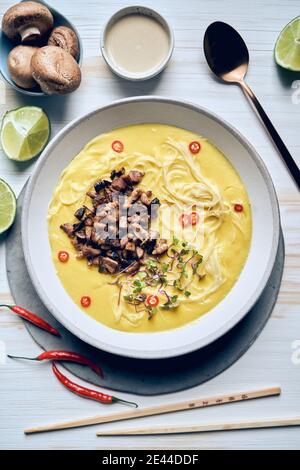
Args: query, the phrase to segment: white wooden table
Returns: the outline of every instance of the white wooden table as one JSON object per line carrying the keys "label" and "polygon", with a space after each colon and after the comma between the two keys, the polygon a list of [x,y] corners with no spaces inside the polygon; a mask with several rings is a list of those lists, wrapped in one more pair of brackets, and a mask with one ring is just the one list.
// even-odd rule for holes
{"label": "white wooden table", "polygon": [[[237,363],[224,373],[204,385],[176,394],[151,398],[138,397],[139,405],[158,404],[182,399],[277,384],[282,386],[283,392],[281,397],[151,418],[106,426],[122,427],[151,424],[191,424],[210,421],[291,416],[300,415],[300,353],[293,348],[300,350],[299,279],[300,256],[299,213],[299,199],[297,191],[258,120],[238,88],[217,83],[209,73],[203,54],[202,43],[205,28],[214,20],[223,20],[238,28],[250,49],[251,64],[247,78],[266,108],[293,155],[300,162],[300,141],[299,137],[300,115],[300,80],[298,91],[292,88],[292,82],[300,77],[283,78],[273,61],[273,48],[278,34],[285,24],[299,14],[299,0],[254,0],[250,2],[213,0],[202,2],[195,0],[147,0],[146,4],[155,8],[168,18],[174,30],[176,45],[172,61],[163,75],[149,82],[137,84],[122,81],[114,76],[107,68],[100,55],[99,40],[101,28],[111,13],[133,1],[121,0],[62,0],[50,0],[52,5],[70,18],[78,27],[84,46],[83,81],[79,91],[66,98],[48,98],[41,100],[27,98],[7,87],[1,97],[0,112],[26,104],[42,105],[50,115],[53,135],[71,120],[95,107],[108,103],[112,100],[133,95],[156,94],[189,100],[209,108],[238,128],[260,152],[273,178],[279,199],[286,246],[286,263],[279,299],[271,319],[254,345]],[[187,448],[191,449],[274,448],[300,448],[300,428],[289,429],[241,431],[170,437],[153,437],[97,438],[95,433],[100,426],[24,437],[24,427],[77,417],[109,412],[112,408],[101,408],[97,403],[82,399],[65,391],[50,372],[49,365],[3,360],[2,354],[0,368],[0,447],[4,449],[42,449]],[[22,322],[3,309],[0,313],[0,349],[14,354],[35,355],[39,350],[27,333]],[[11,162],[0,152],[0,177],[5,179],[18,194],[31,173],[34,164],[18,165]],[[4,254],[4,240],[0,239],[0,303],[12,301],[7,284]],[[9,0],[1,0],[0,15],[13,3]]]}

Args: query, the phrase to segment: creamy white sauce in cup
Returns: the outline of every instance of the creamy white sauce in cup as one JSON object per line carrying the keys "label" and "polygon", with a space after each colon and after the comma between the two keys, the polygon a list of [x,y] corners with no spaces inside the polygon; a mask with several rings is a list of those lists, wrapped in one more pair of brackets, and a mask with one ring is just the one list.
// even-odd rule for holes
{"label": "creamy white sauce in cup", "polygon": [[150,78],[156,75],[163,70],[167,64],[171,56],[173,49],[173,35],[166,21],[157,13],[145,7],[127,7],[114,15],[108,23],[104,31],[102,41],[102,51],[104,58],[109,66],[115,73],[124,78],[132,80],[141,80]]}

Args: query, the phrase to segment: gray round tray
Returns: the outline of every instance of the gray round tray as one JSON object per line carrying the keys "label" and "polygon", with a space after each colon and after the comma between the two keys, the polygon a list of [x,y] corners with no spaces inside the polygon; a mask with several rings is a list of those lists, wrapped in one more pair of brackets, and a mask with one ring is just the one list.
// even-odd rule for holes
{"label": "gray round tray", "polygon": [[211,379],[225,370],[239,359],[254,342],[262,330],[271,314],[277,298],[281,281],[284,263],[284,241],[281,233],[276,261],[268,282],[260,298],[244,319],[223,337],[203,349],[175,358],[159,360],[142,360],[123,357],[115,355],[102,351],[90,346],[79,339],[58,323],[41,302],[31,283],[26,267],[23,254],[21,239],[21,212],[24,193],[24,188],[18,200],[18,215],[7,239],[6,250],[6,260],[9,285],[16,304],[20,305],[38,314],[61,331],[61,338],[57,338],[37,328],[29,323],[25,322],[26,327],[34,340],[43,350],[64,349],[77,351],[91,358],[103,368],[105,376],[104,381],[88,368],[73,364],[66,364],[67,369],[82,379],[94,384],[120,391],[144,395],[152,395],[175,392],[201,384]]}

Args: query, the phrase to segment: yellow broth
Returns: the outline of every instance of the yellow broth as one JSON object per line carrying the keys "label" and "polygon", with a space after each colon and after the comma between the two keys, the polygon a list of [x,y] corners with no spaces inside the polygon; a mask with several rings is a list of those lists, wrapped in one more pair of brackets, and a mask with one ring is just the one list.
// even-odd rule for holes
{"label": "yellow broth", "polygon": [[[240,275],[248,254],[251,240],[251,210],[247,193],[239,176],[225,156],[208,140],[190,131],[162,124],[140,124],[117,129],[95,138],[76,156],[62,173],[50,203],[48,216],[49,238],[54,262],[57,274],[63,286],[76,305],[93,318],[111,328],[129,332],[155,332],[177,328],[207,313],[227,295]],[[159,306],[154,316],[149,320],[147,312],[136,314],[133,306],[126,303],[121,296],[121,302],[118,306],[118,288],[110,283],[116,279],[114,275],[99,273],[97,267],[88,267],[86,259],[76,259],[77,253],[66,234],[60,229],[60,225],[66,222],[76,223],[74,212],[84,204],[91,206],[91,199],[85,195],[99,179],[109,177],[111,170],[123,167],[128,171],[133,168],[144,171],[145,175],[140,184],[141,187],[151,191],[161,202],[157,224],[163,224],[167,218],[166,211],[172,206],[176,212],[174,226],[165,228],[170,244],[174,236],[180,238],[182,228],[177,217],[188,210],[180,197],[186,197],[187,201],[204,202],[203,217],[200,222],[204,228],[192,243],[204,257],[201,279],[195,275],[188,289],[191,293],[188,298],[179,292],[179,306],[173,310],[163,310]],[[222,201],[212,208],[205,207],[206,194],[205,183],[212,189],[213,193],[218,194]],[[114,140],[120,140],[124,145],[124,150],[121,154],[113,151],[111,145]],[[193,140],[201,143],[200,153],[192,154],[189,150],[189,144]],[[58,261],[58,253],[63,249],[71,256],[66,264]],[[87,308],[82,307],[80,301],[82,296],[89,296],[92,304]],[[235,203],[243,204],[243,212],[236,212],[234,208]],[[200,190],[199,173],[205,182],[202,194]],[[206,232],[205,227],[215,227],[216,222],[219,226],[217,230]],[[148,288],[147,293],[155,293],[155,288]],[[186,231],[196,229],[189,226]]]}

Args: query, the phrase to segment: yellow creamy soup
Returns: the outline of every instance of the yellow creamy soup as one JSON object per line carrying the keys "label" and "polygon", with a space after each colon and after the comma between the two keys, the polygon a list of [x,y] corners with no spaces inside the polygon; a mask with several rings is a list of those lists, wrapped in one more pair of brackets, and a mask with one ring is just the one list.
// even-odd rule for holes
{"label": "yellow creamy soup", "polygon": [[[251,240],[251,210],[246,190],[238,175],[227,159],[213,144],[203,137],[183,129],[161,124],[140,124],[117,129],[97,137],[87,144],[62,173],[50,203],[48,216],[49,236],[56,271],[66,291],[83,312],[109,327],[128,332],[155,332],[179,327],[207,313],[227,295],[240,275],[248,254]],[[84,205],[92,208],[92,199],[85,193],[92,190],[97,181],[110,178],[111,171],[122,167],[127,171],[139,170],[145,173],[138,187],[152,192],[152,198],[159,198],[160,205],[156,216],[151,221],[151,226],[168,242],[168,251],[159,258],[145,253],[138,272],[132,275],[123,272],[113,274],[98,272],[98,266],[89,266],[86,258],[80,256],[72,241],[60,227],[67,222],[78,223],[73,213]],[[62,250],[70,255],[66,262],[59,261],[59,254]],[[81,306],[82,297],[89,297],[90,305]],[[121,142],[123,149],[117,143],[116,151],[111,147],[114,141]]]}

